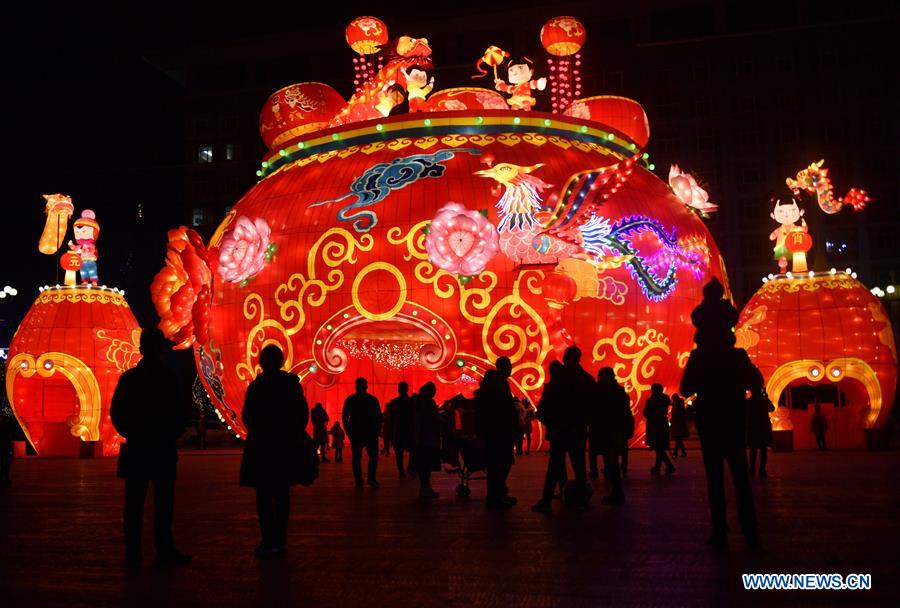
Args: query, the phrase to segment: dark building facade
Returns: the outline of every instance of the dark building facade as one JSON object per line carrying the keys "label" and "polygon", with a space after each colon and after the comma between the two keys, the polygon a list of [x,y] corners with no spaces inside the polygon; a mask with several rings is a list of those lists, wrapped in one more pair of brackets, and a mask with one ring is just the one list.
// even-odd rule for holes
{"label": "dark building facade", "polygon": [[[699,177],[720,209],[708,222],[726,259],[737,302],[742,305],[760,285],[762,277],[777,270],[768,235],[777,225],[769,218],[771,194],[786,192],[785,178],[824,157],[839,196],[853,185],[868,190],[874,200],[864,212],[825,216],[810,198],[804,201],[815,246],[811,264],[817,268],[853,268],[868,286],[896,284],[900,257],[896,243],[900,194],[900,122],[896,115],[898,60],[898,11],[895,4],[830,2],[647,2],[619,7],[592,3],[567,3],[546,7],[502,6],[493,10],[475,9],[439,16],[378,13],[394,35],[427,36],[434,50],[436,88],[469,85],[479,51],[491,44],[543,58],[538,39],[541,23],[557,14],[574,14],[587,26],[588,42],[583,50],[584,95],[621,95],[638,100],[647,110],[651,127],[650,155],[656,172],[664,180],[672,162]],[[247,37],[193,46],[179,52],[155,51],[151,60],[163,70],[181,72],[186,89],[184,221],[209,236],[226,212],[253,185],[264,149],[256,127],[260,109],[271,92],[298,81],[326,81],[348,97],[352,92],[352,52],[343,41],[343,28],[355,14],[343,19],[305,23],[273,33],[250,32]]]}

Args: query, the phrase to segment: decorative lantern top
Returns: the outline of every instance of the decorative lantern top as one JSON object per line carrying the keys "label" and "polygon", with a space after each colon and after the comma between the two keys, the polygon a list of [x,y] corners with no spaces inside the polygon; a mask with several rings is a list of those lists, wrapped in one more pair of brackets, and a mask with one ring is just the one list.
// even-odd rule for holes
{"label": "decorative lantern top", "polygon": [[353,20],[347,27],[345,31],[345,38],[349,46],[357,53],[364,55],[377,53],[388,40],[388,29],[384,22],[373,16],[361,16]]}
{"label": "decorative lantern top", "polygon": [[581,48],[586,40],[586,30],[583,24],[575,18],[570,16],[558,16],[547,21],[542,28],[540,34],[541,43],[548,53],[558,56],[568,56],[577,53]]}

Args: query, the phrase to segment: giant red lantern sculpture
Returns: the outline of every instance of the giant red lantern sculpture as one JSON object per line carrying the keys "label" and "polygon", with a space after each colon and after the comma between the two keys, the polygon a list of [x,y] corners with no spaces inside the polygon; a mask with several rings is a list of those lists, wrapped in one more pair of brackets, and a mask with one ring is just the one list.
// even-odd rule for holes
{"label": "giant red lantern sculpture", "polygon": [[791,403],[790,389],[804,386],[837,388],[819,399],[829,421],[830,446],[850,448],[864,446],[864,430],[883,427],[891,410],[895,392],[897,368],[896,350],[891,325],[881,304],[860,282],[848,273],[832,271],[825,273],[811,273],[800,277],[778,276],[766,282],[743,309],[736,331],[739,347],[745,348],[766,379],[769,396],[778,407],[773,417],[776,430],[794,429],[794,446],[802,448],[816,445],[809,426],[814,403],[806,401]]}
{"label": "giant red lantern sculpture", "polygon": [[77,456],[84,453],[82,446],[92,444],[91,453],[107,456],[117,454],[121,438],[116,434],[109,417],[109,405],[118,379],[122,372],[134,366],[139,359],[138,344],[140,329],[122,293],[117,289],[88,286],[51,286],[43,288],[18,329],[9,348],[6,377],[6,389],[9,400],[29,443],[40,456]]}
{"label": "giant red lantern sculpture", "polygon": [[[707,228],[645,165],[648,131],[645,111],[630,99],[594,97],[582,104],[590,118],[510,111],[494,92],[470,88],[434,93],[424,113],[377,118],[371,96],[356,94],[326,128],[292,138],[264,158],[259,181],[230,211],[206,247],[212,279],[207,338],[193,344],[204,385],[221,415],[239,436],[245,433],[240,417],[246,387],[259,371],[260,350],[272,343],[284,349],[287,368],[301,376],[310,402],[320,401],[336,417],[357,376],[365,376],[374,395],[390,399],[402,379],[417,387],[436,378],[440,398],[470,393],[499,356],[509,356],[513,364],[512,385],[516,394],[538,400],[550,362],[570,344],[581,346],[584,364],[593,372],[610,365],[632,396],[636,413],[654,381],[675,391],[693,341],[689,315],[701,298],[701,286],[714,275],[727,283],[723,261]],[[430,65],[430,50],[424,40],[407,38],[367,90],[379,92],[400,66]],[[171,310],[166,291],[159,291],[157,309]]]}

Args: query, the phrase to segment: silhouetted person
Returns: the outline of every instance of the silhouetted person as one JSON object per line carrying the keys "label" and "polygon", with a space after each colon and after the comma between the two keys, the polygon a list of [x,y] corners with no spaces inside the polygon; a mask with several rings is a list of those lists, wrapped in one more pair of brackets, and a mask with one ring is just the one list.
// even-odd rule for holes
{"label": "silhouetted person", "polygon": [[614,370],[610,367],[603,367],[598,372],[593,403],[589,411],[592,459],[601,454],[604,464],[604,474],[611,487],[611,493],[601,498],[601,503],[615,505],[624,503],[625,499],[622,485],[619,462],[619,457],[627,448],[628,436],[633,425],[633,417],[630,407],[630,398],[624,389],[616,380]]}
{"label": "silhouetted person", "polygon": [[327,412],[324,408],[321,403],[316,403],[310,413],[310,417],[313,429],[313,439],[317,448],[321,462],[329,462],[327,456],[328,428],[327,426],[330,418]]}
{"label": "silhouetted person", "polygon": [[757,452],[759,455],[759,476],[765,478],[767,474],[767,451],[772,442],[772,426],[769,414],[776,410],[764,390],[747,401],[747,441],[749,449],[749,471],[751,476],[756,475]]}
{"label": "silhouetted person", "polygon": [[157,328],[149,328],[142,331],[140,339],[140,351],[143,356],[135,368],[124,372],[118,381],[110,406],[110,416],[116,431],[126,439],[119,456],[119,474],[125,478],[124,526],[126,549],[126,563],[137,566],[142,560],[142,534],[144,503],[149,485],[153,484],[154,512],[154,542],[157,564],[162,566],[185,564],[192,558],[176,549],[172,533],[177,455],[176,441],[188,425],[188,409],[182,397],[175,374],[163,361],[165,338]]}
{"label": "silhouetted person", "polygon": [[360,377],[355,381],[356,392],[348,397],[345,401],[342,413],[343,425],[351,444],[351,456],[353,472],[357,489],[363,487],[363,480],[361,462],[364,448],[368,458],[367,483],[373,487],[378,487],[379,483],[376,478],[379,453],[379,437],[382,419],[382,413],[378,400],[367,392],[368,383],[365,378]]}
{"label": "silhouetted person", "polygon": [[11,484],[11,471],[13,456],[13,417],[0,415],[0,484]]}
{"label": "silhouetted person", "polygon": [[811,429],[815,437],[818,449],[818,450],[827,452],[826,435],[828,428],[828,422],[821,410],[821,406],[819,403],[815,403],[814,407],[815,411],[811,419]]}
{"label": "silhouetted person", "polygon": [[559,486],[561,494],[567,481],[566,462],[566,456],[568,445],[562,432],[560,421],[560,409],[566,405],[562,402],[564,392],[562,385],[564,373],[564,368],[561,362],[554,360],[549,365],[549,377],[544,386],[538,407],[537,418],[545,426],[545,437],[549,443],[549,456],[546,475],[541,499],[532,507],[532,511],[540,513],[549,513],[553,510],[551,506],[555,489]]}
{"label": "silhouetted person", "polygon": [[415,458],[420,484],[420,499],[431,500],[438,498],[439,494],[433,490],[430,482],[432,471],[440,471],[441,421],[438,407],[434,399],[436,388],[433,382],[428,382],[420,388],[416,401],[414,429]]}
{"label": "silhouetted person", "polygon": [[572,468],[573,478],[572,495],[565,499],[569,505],[578,509],[585,509],[592,489],[588,488],[586,456],[588,423],[588,414],[594,404],[595,394],[595,383],[593,377],[580,365],[581,351],[577,346],[571,345],[563,353],[563,370],[561,398],[562,405],[560,409],[559,422],[563,442]]}
{"label": "silhouetted person", "polygon": [[703,298],[700,304],[691,312],[691,320],[696,329],[694,340],[697,344],[704,342],[719,342],[724,341],[734,346],[735,340],[732,328],[737,324],[739,313],[730,301],[724,298],[725,290],[721,282],[715,276],[702,288]]}
{"label": "silhouetted person", "polygon": [[333,425],[329,432],[332,439],[332,448],[334,452],[334,462],[343,462],[343,450],[345,437],[345,433],[341,427],[340,423],[338,421],[334,421]]}
{"label": "silhouetted person", "polygon": [[678,393],[672,394],[671,421],[671,431],[674,444],[673,457],[678,458],[680,450],[682,457],[687,457],[684,442],[688,435],[687,417],[684,399]]}
{"label": "silhouetted person", "polygon": [[646,423],[646,435],[647,443],[656,455],[655,464],[650,470],[651,475],[659,475],[661,463],[666,463],[666,475],[670,475],[676,470],[667,453],[669,446],[669,430],[668,411],[671,399],[663,392],[662,384],[654,383],[651,387],[651,394],[647,401],[643,412]]}
{"label": "silhouetted person", "polygon": [[389,407],[385,406],[383,413],[382,426],[382,433],[381,431],[383,448],[382,453],[386,456],[390,455],[392,440],[393,442],[393,424],[394,422]]}
{"label": "silhouetted person", "polygon": [[[414,445],[414,432],[415,402],[408,394],[408,384],[402,380],[398,385],[398,396],[391,400],[386,408],[392,420],[393,445],[399,477],[404,478],[407,474],[414,475],[415,458],[413,453]],[[409,461],[404,467],[404,453],[409,454]]]}
{"label": "silhouetted person", "polygon": [[262,371],[248,386],[241,418],[248,432],[240,469],[240,486],[255,487],[257,512],[262,539],[255,552],[258,557],[269,557],[285,551],[287,547],[287,528],[290,510],[290,486],[301,483],[303,460],[301,454],[309,416],[309,410],[298,376],[281,369],[284,359],[281,349],[274,345],[268,345],[260,352],[260,364]]}
{"label": "silhouetted person", "polygon": [[534,423],[536,412],[535,408],[529,399],[525,398],[521,401],[525,409],[524,420],[525,455],[530,455],[532,436],[534,429]]}
{"label": "silhouetted person", "polygon": [[697,327],[698,346],[691,353],[683,375],[679,393],[683,395],[696,395],[696,419],[706,473],[713,533],[706,543],[721,550],[727,547],[727,528],[725,511],[724,462],[728,463],[735,489],[739,519],[749,547],[755,547],[759,545],[758,527],[748,473],[745,443],[746,435],[746,392],[759,393],[763,387],[763,380],[759,371],[752,363],[744,350],[734,348],[734,337],[727,321],[716,315],[730,314],[726,307],[707,301],[708,291],[714,298],[717,291],[704,289],[704,301],[692,314],[692,319]]}
{"label": "silhouetted person", "polygon": [[512,367],[509,357],[499,357],[496,362],[496,370],[487,370],[476,392],[478,425],[479,435],[485,439],[485,449],[487,488],[486,507],[493,509],[507,509],[517,504],[517,500],[508,494],[507,480],[514,459],[513,452],[517,436],[520,431],[514,399],[510,389],[508,379],[511,375]]}
{"label": "silhouetted person", "polygon": [[196,428],[198,447],[199,450],[207,450],[206,438],[207,432],[207,423],[205,413],[200,412],[197,422]]}

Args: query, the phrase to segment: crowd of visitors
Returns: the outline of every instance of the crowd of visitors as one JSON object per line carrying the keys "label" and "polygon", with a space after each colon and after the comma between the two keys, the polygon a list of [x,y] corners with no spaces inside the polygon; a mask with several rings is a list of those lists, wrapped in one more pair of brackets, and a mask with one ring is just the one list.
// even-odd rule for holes
{"label": "crowd of visitors", "polygon": [[[321,402],[309,410],[298,376],[283,370],[284,356],[278,346],[268,345],[260,354],[261,373],[248,385],[242,416],[247,435],[240,470],[240,485],[255,488],[261,541],[255,553],[262,559],[286,551],[291,485],[312,485],[319,473],[319,463],[329,462],[329,440],[334,462],[342,462],[344,439],[349,439],[355,488],[378,487],[379,455],[393,456],[399,478],[418,477],[420,501],[438,499],[431,477],[446,462],[464,475],[484,468],[487,509],[507,510],[519,503],[506,484],[516,457],[530,454],[535,419],[542,425],[549,450],[543,490],[532,511],[551,514],[554,498],[575,512],[588,509],[602,458],[602,472],[609,490],[601,499],[603,505],[620,506],[626,501],[622,478],[628,473],[628,448],[635,435],[634,405],[611,367],[602,367],[595,378],[582,366],[580,348],[571,344],[560,361],[551,361],[538,407],[516,397],[509,383],[513,368],[510,358],[501,357],[486,371],[471,400],[460,395],[438,406],[434,382],[427,382],[412,395],[406,382],[399,382],[396,396],[382,409],[377,398],[368,392],[368,381],[360,376],[333,424]],[[728,465],[734,486],[741,529],[749,547],[759,547],[759,536],[749,475],[766,476],[767,448],[773,440],[769,414],[774,408],[764,391],[762,376],[743,350],[736,348],[732,328],[738,316],[715,279],[704,287],[704,299],[692,314],[697,347],[687,359],[679,394],[668,396],[660,384],[653,384],[644,405],[645,442],[656,455],[651,475],[676,473],[672,458],[687,457],[684,441],[688,434],[686,395],[692,401],[706,475],[712,532],[708,545],[723,550],[727,545],[724,469]],[[124,520],[127,562],[140,563],[144,497],[150,484],[154,490],[154,536],[157,562],[166,566],[190,562],[190,557],[177,549],[171,532],[176,461],[176,440],[187,425],[186,409],[168,393],[175,380],[161,359],[164,341],[160,331],[148,329],[141,334],[142,362],[121,377],[111,404],[111,417],[118,432],[125,438],[118,469],[126,485]],[[825,450],[823,418],[813,417],[813,428]],[[472,419],[464,439],[460,421]],[[670,459],[670,438],[676,443]],[[367,461],[363,475],[363,452]]]}

